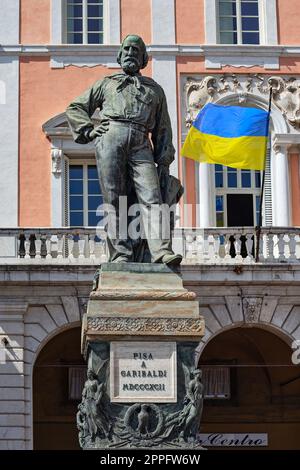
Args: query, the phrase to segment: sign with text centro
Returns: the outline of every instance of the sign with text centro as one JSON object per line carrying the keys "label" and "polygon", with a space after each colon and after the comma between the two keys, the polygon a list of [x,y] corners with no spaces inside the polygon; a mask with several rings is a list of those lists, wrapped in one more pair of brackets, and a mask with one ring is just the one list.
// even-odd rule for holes
{"label": "sign with text centro", "polygon": [[199,433],[197,437],[198,442],[205,447],[263,447],[268,447],[268,433],[231,433],[233,434],[225,433],[213,433],[203,434]]}
{"label": "sign with text centro", "polygon": [[131,402],[135,403],[144,402],[154,403],[165,402],[175,403],[177,400],[177,373],[176,342],[148,342],[111,342],[110,349],[110,397],[112,402]]}

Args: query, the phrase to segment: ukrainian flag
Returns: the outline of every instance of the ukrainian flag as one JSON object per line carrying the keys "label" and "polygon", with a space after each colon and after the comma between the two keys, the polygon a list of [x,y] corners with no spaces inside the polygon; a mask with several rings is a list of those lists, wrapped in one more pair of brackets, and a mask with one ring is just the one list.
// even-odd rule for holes
{"label": "ukrainian flag", "polygon": [[229,106],[216,105],[209,103],[199,113],[192,125],[187,136],[181,151],[182,156],[201,162],[224,165],[230,167],[244,169],[265,170],[265,160],[267,139],[269,123],[269,113],[263,110],[249,107]]}

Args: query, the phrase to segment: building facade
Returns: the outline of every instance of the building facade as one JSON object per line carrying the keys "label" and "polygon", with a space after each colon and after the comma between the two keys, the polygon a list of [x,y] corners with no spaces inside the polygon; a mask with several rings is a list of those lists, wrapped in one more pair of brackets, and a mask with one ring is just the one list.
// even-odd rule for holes
{"label": "building facade", "polygon": [[[197,363],[203,367],[206,390],[204,412],[200,432],[206,434],[247,434],[264,436],[264,449],[300,449],[300,387],[297,349],[300,339],[300,116],[300,33],[297,25],[298,5],[297,0],[9,0],[0,0],[0,163],[0,449],[77,449],[75,416],[85,364],[80,354],[80,321],[88,299],[95,267],[106,260],[106,241],[94,233],[100,217],[96,212],[101,196],[96,170],[93,144],[75,145],[66,122],[65,110],[70,101],[99,79],[119,70],[116,58],[121,40],[130,32],[144,37],[150,59],[142,74],[150,76],[165,88],[177,157],[170,170],[183,181],[185,192],[178,209],[178,219],[173,238],[174,248],[183,254],[182,276],[185,286],[198,294],[200,309],[206,319],[206,334],[198,348]],[[207,102],[229,105],[252,106],[267,110],[270,86],[273,91],[259,264],[254,261],[254,228],[257,223],[262,175],[258,172],[197,163],[180,157],[180,149],[192,120]]]}

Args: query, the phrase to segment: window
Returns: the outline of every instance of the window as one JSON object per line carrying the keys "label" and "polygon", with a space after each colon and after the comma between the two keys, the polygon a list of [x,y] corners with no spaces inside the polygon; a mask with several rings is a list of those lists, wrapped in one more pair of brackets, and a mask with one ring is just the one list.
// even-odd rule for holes
{"label": "window", "polygon": [[66,0],[66,10],[65,14],[66,22],[66,43],[71,44],[103,44],[104,40],[103,19],[103,11],[104,9],[103,0]]}
{"label": "window", "polygon": [[219,42],[222,44],[260,44],[259,12],[259,0],[219,0]]}
{"label": "window", "polygon": [[79,401],[82,397],[82,393],[85,381],[86,381],[86,374],[87,370],[85,366],[78,366],[76,367],[69,367],[68,370],[68,399],[71,400]]}
{"label": "window", "polygon": [[99,184],[97,169],[95,164],[84,163],[82,164],[70,164],[69,169],[69,225],[77,227],[88,226],[97,226],[103,215],[96,215],[97,207],[104,202],[103,201]]}
{"label": "window", "polygon": [[230,399],[230,367],[218,366],[215,365],[210,367],[208,366],[202,366],[203,375],[202,380],[204,388],[204,399]]}
{"label": "window", "polygon": [[215,218],[217,227],[229,226],[253,226],[258,223],[260,195],[261,181],[261,171],[240,170],[215,164]]}

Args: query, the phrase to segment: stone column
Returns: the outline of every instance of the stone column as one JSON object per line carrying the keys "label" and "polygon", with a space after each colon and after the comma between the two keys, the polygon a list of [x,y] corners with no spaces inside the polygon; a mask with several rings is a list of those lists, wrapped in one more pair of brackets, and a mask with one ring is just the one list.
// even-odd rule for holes
{"label": "stone column", "polygon": [[199,192],[198,196],[199,212],[199,225],[201,228],[205,228],[213,226],[213,216],[211,208],[213,202],[212,200],[214,192],[213,191],[213,186],[211,180],[211,169],[213,166],[206,163],[199,163]]}
{"label": "stone column", "polygon": [[289,148],[290,179],[291,185],[291,198],[292,220],[292,225],[296,226],[300,226],[300,163],[299,146],[293,146]]}
{"label": "stone column", "polygon": [[102,265],[88,304],[87,312],[83,317],[82,338],[82,351],[88,361],[88,370],[81,403],[78,408],[77,418],[80,446],[85,449],[122,448],[160,449],[165,448],[201,448],[196,439],[200,422],[203,404],[203,387],[201,381],[201,371],[195,368],[195,353],[197,345],[204,334],[204,319],[199,314],[199,307],[195,294],[183,288],[181,277],[165,265],[141,263],[107,263]]}
{"label": "stone column", "polygon": [[284,227],[290,225],[290,206],[289,183],[288,163],[287,154],[287,147],[284,145],[275,145],[274,150],[276,152],[272,152],[273,163],[272,168],[274,172],[274,178],[271,179],[274,183],[274,187],[273,196],[274,200],[273,209],[274,209],[273,216],[274,214],[273,222],[274,226],[280,226]]}

